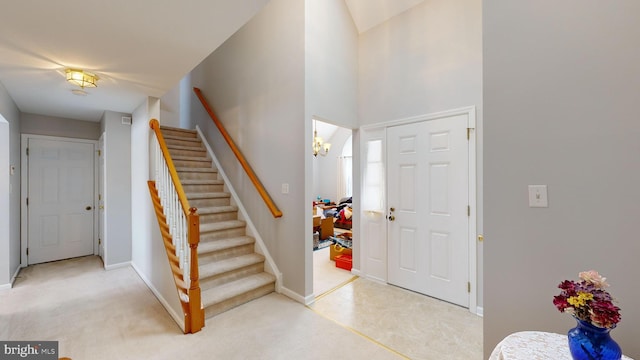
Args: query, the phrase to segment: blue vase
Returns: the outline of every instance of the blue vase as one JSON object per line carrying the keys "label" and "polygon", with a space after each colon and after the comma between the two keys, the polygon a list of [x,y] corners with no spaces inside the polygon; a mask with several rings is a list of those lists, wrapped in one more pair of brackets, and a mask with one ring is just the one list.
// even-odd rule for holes
{"label": "blue vase", "polygon": [[574,360],[620,360],[622,354],[621,349],[617,343],[610,336],[610,329],[596,327],[588,322],[577,319],[577,326],[568,332],[568,341],[571,354]]}

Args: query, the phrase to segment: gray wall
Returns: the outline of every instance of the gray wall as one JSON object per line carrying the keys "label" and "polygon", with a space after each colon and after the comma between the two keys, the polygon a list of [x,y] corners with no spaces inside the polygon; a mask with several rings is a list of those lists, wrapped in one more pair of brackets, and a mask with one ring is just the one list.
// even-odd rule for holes
{"label": "gray wall", "polygon": [[[6,166],[0,173],[0,219],[0,265],[0,287],[9,286],[20,265],[20,145],[20,111],[2,84],[0,82],[0,113],[7,122],[1,125],[2,141],[0,148],[2,165]],[[8,166],[15,166],[14,176],[9,174]],[[8,139],[8,143],[4,141]]]}
{"label": "gray wall", "polygon": [[[477,172],[477,204],[482,204],[483,145],[482,66],[482,9],[480,0],[430,0],[423,3],[361,34],[359,40],[359,92],[358,105],[360,125],[367,125],[469,106],[476,106]],[[478,307],[483,307],[483,244],[477,246],[477,282],[478,286],[477,301]],[[483,212],[480,206],[477,212],[477,233],[483,233]]]}
{"label": "gray wall", "polygon": [[[565,279],[575,279],[579,271],[594,269],[606,276],[622,310],[622,321],[612,334],[627,355],[639,359],[640,290],[638,286],[640,243],[638,239],[638,217],[640,213],[640,126],[635,108],[640,97],[640,21],[640,2],[633,0],[606,2],[596,0],[538,1],[483,1],[485,156],[485,250],[484,345],[485,358],[504,336],[519,330],[541,330],[564,333],[576,324],[569,315],[559,313],[551,303],[559,282]],[[528,208],[527,189],[528,184],[548,184],[549,208]]]}
{"label": "gray wall", "polygon": [[[304,3],[297,0],[272,0],[251,20],[198,66],[190,75],[190,85],[201,88],[205,96],[276,204],[284,214],[282,218],[274,219],[269,211],[197,99],[191,97],[191,117],[185,127],[194,128],[197,123],[201,128],[260,234],[283,275],[283,287],[297,294],[304,294],[304,264],[305,212],[301,211],[304,205],[304,159],[308,152],[301,151],[305,143],[304,132]],[[281,183],[289,183],[290,194],[281,194]]]}
{"label": "gray wall", "polygon": [[104,265],[108,269],[119,264],[128,263],[131,259],[131,226],[132,222],[131,199],[131,125],[122,124],[122,116],[130,117],[132,114],[119,113],[106,110],[101,120],[105,131],[104,154],[105,158],[106,176],[104,185],[105,197],[105,254]]}
{"label": "gray wall", "polygon": [[53,136],[98,140],[101,133],[101,126],[100,122],[83,121],[35,114],[23,113],[21,117],[21,133],[30,134]]}

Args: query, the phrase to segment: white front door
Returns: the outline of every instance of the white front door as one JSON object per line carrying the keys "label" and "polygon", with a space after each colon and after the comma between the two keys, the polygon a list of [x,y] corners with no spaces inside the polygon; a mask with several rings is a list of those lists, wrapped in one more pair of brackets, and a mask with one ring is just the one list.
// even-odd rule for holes
{"label": "white front door", "polygon": [[29,138],[28,145],[28,264],[33,264],[93,254],[94,222],[94,143],[70,140]]}
{"label": "white front door", "polygon": [[463,306],[469,307],[469,243],[469,219],[468,215],[469,197],[469,174],[467,128],[467,116],[460,115],[387,128],[388,197],[388,282],[392,284]]}

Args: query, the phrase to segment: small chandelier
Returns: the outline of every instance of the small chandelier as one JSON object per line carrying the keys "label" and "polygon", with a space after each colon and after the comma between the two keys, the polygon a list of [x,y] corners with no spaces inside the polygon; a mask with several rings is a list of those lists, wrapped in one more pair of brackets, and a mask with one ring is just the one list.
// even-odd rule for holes
{"label": "small chandelier", "polygon": [[330,143],[324,143],[323,139],[317,135],[317,131],[316,126],[317,121],[314,118],[314,127],[313,150],[313,154],[315,158],[319,154],[322,156],[326,156],[328,153],[330,149],[331,145]]}
{"label": "small chandelier", "polygon": [[74,84],[79,86],[84,89],[86,87],[97,87],[97,81],[100,79],[97,75],[77,69],[66,69],[66,80]]}

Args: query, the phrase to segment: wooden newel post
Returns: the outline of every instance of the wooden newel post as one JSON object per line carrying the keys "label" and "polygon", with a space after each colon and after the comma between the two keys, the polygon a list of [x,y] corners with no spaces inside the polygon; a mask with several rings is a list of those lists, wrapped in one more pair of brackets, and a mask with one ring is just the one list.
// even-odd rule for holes
{"label": "wooden newel post", "polygon": [[189,209],[188,220],[188,239],[190,250],[190,276],[189,299],[189,305],[191,317],[191,333],[194,333],[200,330],[204,325],[204,309],[202,309],[201,294],[201,290],[199,284],[198,259],[197,252],[199,240],[199,216],[196,208],[193,207]]}

